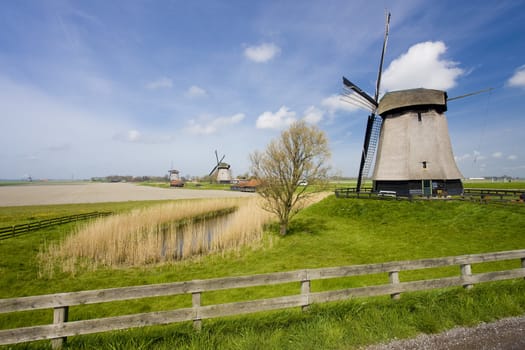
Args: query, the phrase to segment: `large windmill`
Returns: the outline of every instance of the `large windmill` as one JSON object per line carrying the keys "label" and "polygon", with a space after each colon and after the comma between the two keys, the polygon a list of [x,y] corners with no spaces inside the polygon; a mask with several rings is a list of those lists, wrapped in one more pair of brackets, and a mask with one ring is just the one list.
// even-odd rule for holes
{"label": "large windmill", "polygon": [[386,27],[375,93],[373,98],[343,76],[344,91],[343,99],[352,104],[370,110],[367,122],[357,183],[357,191],[361,191],[362,180],[367,176],[377,150],[373,175],[373,191],[378,192],[385,191],[394,192],[398,195],[406,196],[415,194],[429,195],[441,193],[460,194],[464,190],[461,181],[462,176],[454,160],[445,113],[447,109],[447,95],[445,91],[426,89],[421,88],[388,92],[379,101],[379,95],[382,70],[389,30],[390,14],[386,14]]}
{"label": "large windmill", "polygon": [[209,176],[214,178],[217,183],[220,183],[227,184],[231,183],[232,178],[231,174],[230,165],[222,161],[226,158],[224,154],[220,160],[219,161],[217,150],[215,150],[216,164],[212,169],[209,174]]}

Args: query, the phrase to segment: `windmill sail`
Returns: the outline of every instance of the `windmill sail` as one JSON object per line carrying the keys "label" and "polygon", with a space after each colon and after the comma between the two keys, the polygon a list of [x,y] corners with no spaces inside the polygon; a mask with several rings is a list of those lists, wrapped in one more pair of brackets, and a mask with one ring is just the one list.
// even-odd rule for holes
{"label": "windmill sail", "polygon": [[382,118],[375,116],[372,121],[372,125],[370,126],[371,130],[369,132],[369,127],[367,122],[367,129],[368,139],[364,143],[368,145],[368,149],[366,151],[366,156],[361,174],[361,178],[365,178],[368,177],[369,172],[374,159],[378,143],[382,122]]}
{"label": "windmill sail", "polygon": [[216,165],[213,167],[208,176],[212,176],[212,175],[219,167],[225,157],[225,155],[224,154],[220,160],[219,161],[217,150],[215,150],[216,161]]}
{"label": "windmill sail", "polygon": [[[381,55],[375,92],[373,99],[356,86],[352,84],[356,89],[349,87],[354,91],[363,97],[375,107],[372,111],[368,118],[360,165],[356,188],[357,192],[360,192],[363,178],[367,176],[375,154],[382,120],[376,116],[376,111],[378,103],[383,66],[386,49],[389,30],[390,17],[391,17],[390,13],[386,13],[386,18],[385,33]],[[345,80],[350,83],[346,78],[343,78],[343,82],[347,87]]]}

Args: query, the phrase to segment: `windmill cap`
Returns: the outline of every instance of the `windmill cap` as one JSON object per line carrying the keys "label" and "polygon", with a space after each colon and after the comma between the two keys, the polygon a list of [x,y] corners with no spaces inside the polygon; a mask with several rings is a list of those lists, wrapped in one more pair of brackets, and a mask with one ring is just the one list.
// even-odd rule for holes
{"label": "windmill cap", "polygon": [[377,113],[382,116],[388,113],[399,112],[403,110],[426,107],[437,109],[439,112],[443,112],[447,110],[447,106],[446,102],[447,98],[447,94],[445,91],[420,88],[413,89],[394,91],[386,93],[379,102]]}

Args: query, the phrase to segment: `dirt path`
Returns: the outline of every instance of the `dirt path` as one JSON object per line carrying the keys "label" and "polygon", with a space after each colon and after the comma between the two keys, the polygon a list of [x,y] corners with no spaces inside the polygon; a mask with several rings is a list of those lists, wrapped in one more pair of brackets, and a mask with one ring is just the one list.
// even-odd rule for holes
{"label": "dirt path", "polygon": [[468,328],[462,327],[455,328],[443,333],[431,335],[421,335],[413,339],[392,342],[388,344],[375,345],[364,348],[367,350],[419,350],[421,349],[430,350],[520,350],[525,349],[525,316],[504,319],[491,323],[483,323],[476,327]]}
{"label": "dirt path", "polygon": [[53,204],[88,203],[151,200],[178,199],[235,197],[253,196],[253,193],[247,193],[231,191],[215,190],[194,190],[179,188],[159,188],[147,186],[140,186],[129,183],[84,183],[80,184],[63,184],[4,186],[0,187],[0,206],[48,205]]}

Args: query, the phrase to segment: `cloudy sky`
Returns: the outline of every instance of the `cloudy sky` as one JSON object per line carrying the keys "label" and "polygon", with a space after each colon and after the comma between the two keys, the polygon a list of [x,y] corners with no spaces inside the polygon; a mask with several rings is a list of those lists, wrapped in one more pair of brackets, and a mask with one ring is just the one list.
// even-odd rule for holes
{"label": "cloudy sky", "polygon": [[54,1],[3,1],[0,13],[0,179],[40,178],[63,179],[113,175],[165,175],[171,165],[185,175],[206,175],[215,163],[215,149],[231,166],[235,176],[249,171],[249,153],[262,149],[293,121],[303,119],[327,132],[333,156],[331,162],[334,174],[356,177],[367,113],[341,101],[343,75],[373,95],[384,31],[385,7],[392,16],[381,91],[421,87],[447,90],[449,98],[492,87],[492,92],[450,102],[447,117],[455,157],[464,177],[505,175],[525,177],[525,32],[523,28],[525,1],[377,1],[371,0],[291,1],[161,1]]}

